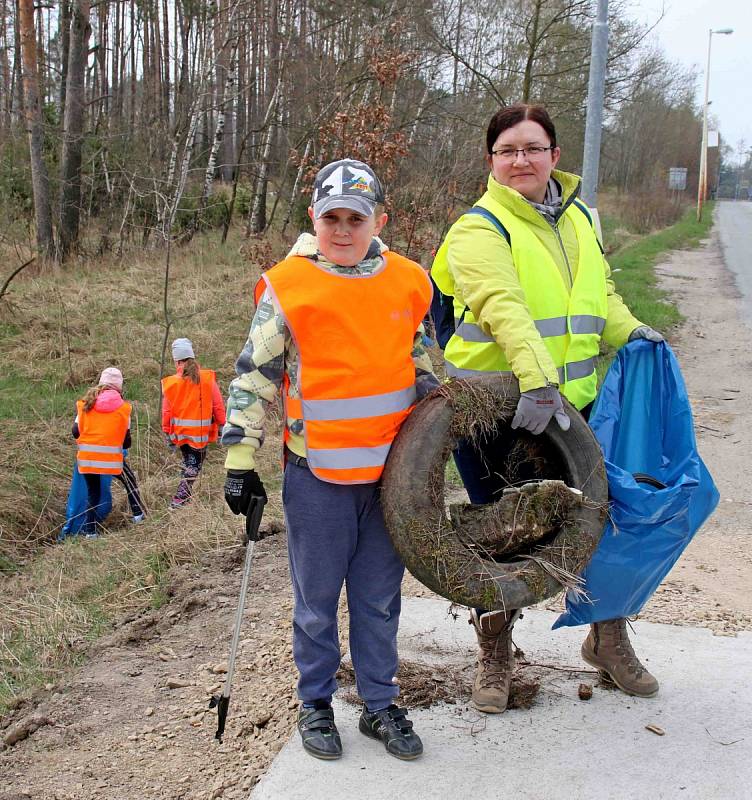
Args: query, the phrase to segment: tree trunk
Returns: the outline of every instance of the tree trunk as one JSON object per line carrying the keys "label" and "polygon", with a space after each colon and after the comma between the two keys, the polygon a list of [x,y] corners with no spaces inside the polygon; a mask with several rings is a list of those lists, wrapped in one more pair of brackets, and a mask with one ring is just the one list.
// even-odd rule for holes
{"label": "tree trunk", "polygon": [[134,132],[135,122],[136,94],[136,83],[137,79],[136,64],[136,17],[135,0],[130,0],[130,23],[129,27],[130,41],[130,96],[129,119],[129,134],[132,136]]}
{"label": "tree trunk", "polygon": [[308,166],[308,159],[312,145],[312,140],[308,139],[302,159],[298,168],[290,196],[287,211],[282,226],[282,233],[284,233],[286,228],[290,221],[295,206],[300,185],[305,168]]}
{"label": "tree trunk", "polygon": [[271,151],[275,124],[276,108],[281,82],[281,73],[269,104],[264,122],[266,129],[262,154],[247,231],[247,235],[262,233],[266,226],[266,199],[269,159]]}
{"label": "tree trunk", "polygon": [[529,46],[524,73],[521,102],[529,104],[532,87],[532,72],[537,52],[538,44],[538,33],[540,22],[542,0],[535,0],[532,22],[532,33],[527,39]]}
{"label": "tree trunk", "polygon": [[47,260],[52,257],[54,249],[49,179],[43,156],[43,129],[38,84],[37,61],[37,48],[35,36],[33,0],[19,0],[19,14],[21,45],[23,64],[23,81],[25,96],[25,110],[26,126],[28,131],[37,235],[37,249],[41,260]]}
{"label": "tree trunk", "polygon": [[235,80],[235,58],[237,46],[237,38],[230,54],[226,77],[223,98],[219,107],[213,142],[211,149],[205,174],[202,192],[198,205],[194,225],[194,230],[196,229],[206,205],[217,164],[217,159],[223,140],[225,126],[227,101],[232,96]]}
{"label": "tree trunk", "polygon": [[8,40],[8,8],[6,0],[3,0],[0,10],[0,71],[2,75],[2,84],[0,88],[0,98],[2,105],[0,109],[0,131],[10,131],[11,122],[12,94],[11,90],[12,82],[10,70],[10,60],[8,54],[11,50]]}
{"label": "tree trunk", "polygon": [[81,205],[81,170],[84,133],[85,89],[84,85],[90,29],[89,22],[90,0],[74,0],[72,15],[63,145],[61,163],[61,186],[59,240],[60,259],[64,260],[77,247]]}

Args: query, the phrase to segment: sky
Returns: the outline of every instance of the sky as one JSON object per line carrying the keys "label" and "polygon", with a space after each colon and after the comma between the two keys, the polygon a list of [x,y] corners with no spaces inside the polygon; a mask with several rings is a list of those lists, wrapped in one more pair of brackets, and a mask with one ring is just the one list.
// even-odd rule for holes
{"label": "sky", "polygon": [[719,121],[719,128],[723,141],[735,148],[740,139],[744,139],[748,149],[752,148],[752,3],[748,0],[632,0],[632,16],[640,22],[653,23],[660,16],[661,8],[665,6],[665,13],[652,35],[670,60],[688,66],[697,65],[699,69],[697,100],[700,107],[704,99],[709,29],[734,28],[734,33],[730,35],[712,35],[710,78],[710,115]]}

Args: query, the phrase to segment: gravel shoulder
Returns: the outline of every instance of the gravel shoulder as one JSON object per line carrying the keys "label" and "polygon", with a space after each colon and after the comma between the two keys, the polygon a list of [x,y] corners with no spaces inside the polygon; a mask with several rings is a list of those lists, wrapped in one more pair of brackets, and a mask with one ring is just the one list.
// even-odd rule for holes
{"label": "gravel shoulder", "polygon": [[[0,799],[84,800],[134,798],[245,798],[287,739],[295,721],[295,674],[291,654],[291,597],[283,532],[257,546],[233,692],[227,736],[221,746],[213,740],[216,716],[206,712],[209,696],[221,688],[242,569],[243,548],[233,548],[197,567],[186,566],[174,571],[169,589],[170,601],[162,608],[119,620],[113,632],[88,649],[84,664],[21,705],[0,722],[0,742],[18,739],[0,752]],[[688,322],[669,338],[680,360],[694,408],[699,448],[721,491],[721,504],[641,615],[651,621],[704,627],[725,635],[752,628],[752,555],[748,546],[752,507],[747,485],[746,457],[752,447],[752,409],[747,402],[752,374],[752,331],[740,316],[741,301],[732,276],[725,268],[716,235],[696,251],[673,253],[658,269],[662,284],[676,299]],[[431,596],[430,592],[408,576],[404,585],[406,595]]]}
{"label": "gravel shoulder", "polygon": [[[668,338],[679,359],[693,409],[698,448],[721,493],[719,506],[693,540],[678,563],[645,608],[642,616],[651,621],[707,627],[719,634],[752,629],[752,547],[752,495],[749,490],[749,454],[752,449],[752,409],[748,402],[752,389],[752,329],[745,320],[741,298],[735,279],[724,263],[717,225],[713,236],[695,251],[676,251],[656,269],[662,287],[671,293],[686,321],[679,331]],[[724,214],[722,204],[716,214]]]}

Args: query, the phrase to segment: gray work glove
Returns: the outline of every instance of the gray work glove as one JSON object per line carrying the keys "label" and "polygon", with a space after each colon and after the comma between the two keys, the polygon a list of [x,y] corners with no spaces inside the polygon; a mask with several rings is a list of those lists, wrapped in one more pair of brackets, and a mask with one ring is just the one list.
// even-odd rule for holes
{"label": "gray work glove", "polygon": [[553,416],[562,430],[567,431],[570,426],[570,420],[564,409],[561,396],[556,386],[548,386],[521,393],[513,420],[511,424],[511,429],[523,428],[535,435],[542,433],[548,425]]}
{"label": "gray work glove", "polygon": [[628,340],[630,342],[640,339],[644,339],[656,343],[664,342],[665,340],[662,334],[648,326],[643,325],[634,329],[629,335]]}

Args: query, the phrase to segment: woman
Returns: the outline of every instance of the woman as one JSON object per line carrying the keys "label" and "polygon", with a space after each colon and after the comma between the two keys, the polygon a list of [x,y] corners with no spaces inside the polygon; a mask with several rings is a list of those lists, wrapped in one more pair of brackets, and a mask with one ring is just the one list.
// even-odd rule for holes
{"label": "woman", "polygon": [[171,509],[179,508],[191,501],[192,487],[200,472],[206,453],[207,443],[217,441],[218,427],[225,425],[226,420],[223,402],[214,371],[200,368],[196,361],[191,341],[186,338],[178,338],[172,344],[172,354],[177,373],[162,380],[162,427],[170,447],[180,449],[183,461],[182,479],[170,504]]}
{"label": "woman", "polygon": [[[454,297],[456,329],[445,349],[447,375],[465,377],[492,372],[512,373],[519,379],[520,399],[510,428],[522,428],[538,436],[554,418],[564,431],[571,424],[562,403],[563,394],[586,418],[597,391],[595,364],[601,339],[616,348],[637,337],[661,342],[663,337],[634,317],[616,292],[587,208],[578,198],[580,177],[554,169],[560,157],[554,124],[543,106],[519,104],[501,109],[491,120],[486,134],[487,161],[490,171],[487,190],[472,209],[455,223],[435,259],[431,275],[441,291]],[[491,612],[473,608],[471,616],[480,647],[472,699],[480,711],[499,713],[505,711],[514,664],[512,627],[520,612],[515,610]],[[607,674],[623,691],[640,696],[654,695],[659,686],[634,655],[623,619],[594,624],[582,648],[583,659]],[[472,503],[492,503],[510,482],[509,463],[513,435],[503,431],[475,445],[464,441],[455,453],[457,465]],[[524,473],[510,477],[525,480]]]}
{"label": "woman", "polygon": [[88,389],[84,397],[76,403],[77,413],[72,429],[72,435],[77,441],[77,469],[86,482],[87,496],[85,521],[82,530],[86,537],[93,538],[98,535],[97,526],[108,513],[111,503],[104,497],[103,476],[121,476],[124,463],[124,450],[131,446],[130,427],[131,406],[122,398],[123,378],[121,371],[114,367],[108,367],[102,372],[97,385]]}

